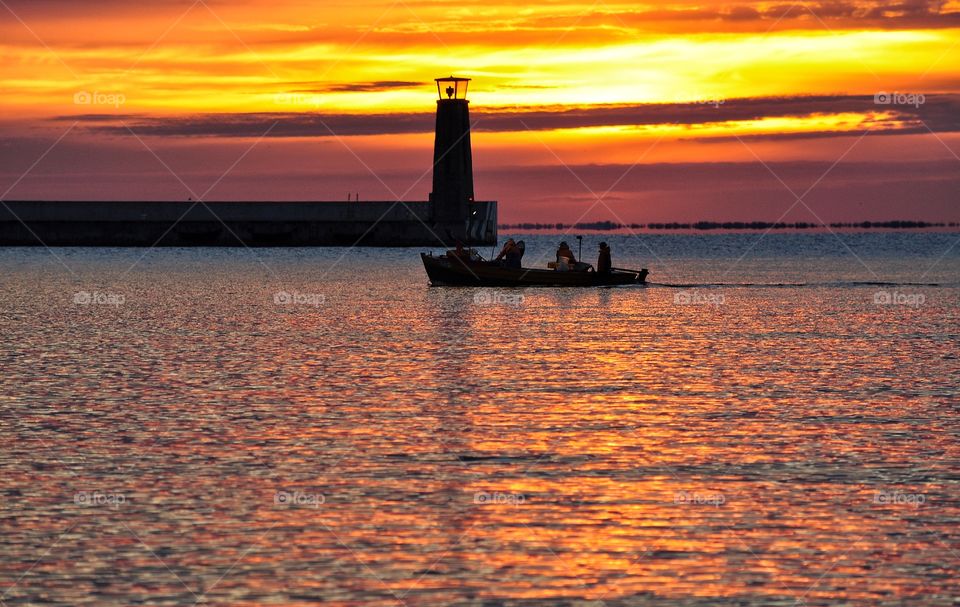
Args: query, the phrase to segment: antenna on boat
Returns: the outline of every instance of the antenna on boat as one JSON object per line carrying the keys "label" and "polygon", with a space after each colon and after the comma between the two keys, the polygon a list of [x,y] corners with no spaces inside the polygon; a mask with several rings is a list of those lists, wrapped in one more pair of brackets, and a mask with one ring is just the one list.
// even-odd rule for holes
{"label": "antenna on boat", "polygon": [[579,235],[575,237],[578,239],[579,243],[579,247],[577,259],[582,262],[582,246],[583,236]]}

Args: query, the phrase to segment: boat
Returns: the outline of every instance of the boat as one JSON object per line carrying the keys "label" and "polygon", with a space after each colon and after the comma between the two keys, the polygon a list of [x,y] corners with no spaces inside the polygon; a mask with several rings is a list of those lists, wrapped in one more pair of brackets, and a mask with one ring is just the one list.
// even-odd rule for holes
{"label": "boat", "polygon": [[648,269],[634,270],[614,268],[608,273],[595,272],[592,267],[582,270],[561,271],[556,269],[514,268],[504,266],[498,262],[485,260],[471,249],[460,254],[455,251],[448,251],[441,255],[435,256],[431,253],[421,253],[421,258],[430,282],[434,286],[528,287],[540,286],[549,287],[590,287],[646,284]]}

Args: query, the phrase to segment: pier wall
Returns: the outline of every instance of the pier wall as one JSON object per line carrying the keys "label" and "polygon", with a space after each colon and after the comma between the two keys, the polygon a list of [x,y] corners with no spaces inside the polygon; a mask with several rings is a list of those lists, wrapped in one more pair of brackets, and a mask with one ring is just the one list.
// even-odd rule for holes
{"label": "pier wall", "polygon": [[497,202],[471,202],[466,221],[437,219],[433,203],[384,201],[356,202],[134,202],[7,201],[0,204],[0,246],[251,246],[372,246],[376,247],[411,246],[454,247],[457,241],[479,245],[494,244],[497,238]]}

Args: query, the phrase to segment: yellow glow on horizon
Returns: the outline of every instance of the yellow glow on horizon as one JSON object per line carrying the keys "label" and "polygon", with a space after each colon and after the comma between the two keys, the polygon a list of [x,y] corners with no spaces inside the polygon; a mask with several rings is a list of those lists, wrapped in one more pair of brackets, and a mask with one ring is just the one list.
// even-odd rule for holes
{"label": "yellow glow on horizon", "polygon": [[[361,44],[350,52],[334,43],[278,44],[255,49],[236,44],[202,50],[203,43],[162,46],[141,54],[114,46],[55,49],[57,56],[79,76],[74,79],[51,53],[39,45],[0,46],[0,53],[18,59],[5,64],[1,77],[7,91],[0,104],[33,115],[71,113],[70,101],[64,94],[74,89],[124,93],[128,112],[143,110],[164,114],[230,112],[324,111],[341,113],[430,111],[435,92],[431,80],[452,70],[476,80],[470,90],[474,108],[491,107],[677,102],[763,96],[851,93],[872,94],[878,90],[923,90],[923,80],[951,74],[960,63],[960,49],[952,46],[960,30],[911,30],[907,31],[793,31],[746,35],[742,34],[645,35],[628,41],[561,46],[499,47],[500,33],[490,31],[488,44],[479,45],[474,41],[438,54],[436,47],[416,46],[397,48]],[[423,86],[366,91],[340,91],[337,87],[381,81],[420,82]],[[911,73],[917,66],[930,67],[930,74]],[[38,69],[51,75],[37,78]]]}

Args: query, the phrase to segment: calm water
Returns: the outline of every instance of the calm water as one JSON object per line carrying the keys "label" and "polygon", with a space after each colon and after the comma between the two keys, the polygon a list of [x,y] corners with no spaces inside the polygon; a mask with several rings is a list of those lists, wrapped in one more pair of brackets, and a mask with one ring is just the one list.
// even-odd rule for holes
{"label": "calm water", "polygon": [[[615,265],[650,267],[653,286],[587,290],[493,290],[429,288],[413,250],[298,250],[86,250],[0,249],[0,595],[5,606],[24,605],[796,605],[960,605],[960,278],[960,234],[888,234],[722,235],[611,237]],[[527,237],[527,264],[546,261],[556,237]],[[599,238],[586,238],[591,259]]]}

